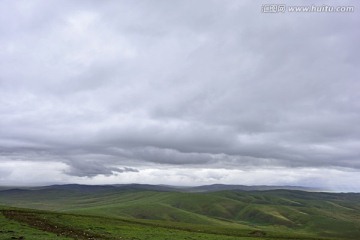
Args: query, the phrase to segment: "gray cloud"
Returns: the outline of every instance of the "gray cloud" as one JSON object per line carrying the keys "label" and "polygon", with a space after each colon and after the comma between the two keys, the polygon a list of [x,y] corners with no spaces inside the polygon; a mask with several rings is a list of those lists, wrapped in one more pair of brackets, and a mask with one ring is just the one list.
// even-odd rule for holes
{"label": "gray cloud", "polygon": [[[153,1],[111,1],[106,3],[65,1],[52,3],[42,1],[24,2],[4,1],[0,11],[0,161],[61,162],[69,167],[65,172],[70,175],[85,176],[107,175],[163,166],[222,168],[275,167],[300,167],[360,169],[360,117],[359,48],[357,40],[360,36],[357,24],[360,18],[358,13],[309,13],[261,14],[261,3],[230,1]],[[356,5],[356,11],[360,4],[349,1],[341,5]],[[296,4],[309,4],[298,0]]]}
{"label": "gray cloud", "polygon": [[80,159],[82,160],[75,161],[71,161],[70,164],[70,168],[64,171],[67,174],[72,176],[83,177],[92,177],[98,175],[102,175],[109,176],[117,173],[134,172],[140,172],[137,169],[128,167],[123,167],[123,168],[107,166],[104,164],[98,161],[88,161],[85,159]]}

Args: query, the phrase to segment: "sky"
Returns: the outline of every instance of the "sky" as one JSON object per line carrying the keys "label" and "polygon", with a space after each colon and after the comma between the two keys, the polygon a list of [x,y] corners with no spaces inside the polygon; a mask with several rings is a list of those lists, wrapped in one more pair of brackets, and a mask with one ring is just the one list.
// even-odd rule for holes
{"label": "sky", "polygon": [[[70,183],[95,184],[138,183],[180,185],[200,185],[216,183],[250,185],[287,185],[312,187],[337,191],[360,191],[360,27],[360,3],[356,1],[341,1],[341,6],[355,6],[354,12],[344,13],[305,12],[263,13],[263,4],[288,2],[222,0],[214,1],[167,0],[77,1],[5,1],[0,2],[0,185],[40,185]],[[310,4],[338,6],[339,1],[291,1],[292,5],[305,6]]]}

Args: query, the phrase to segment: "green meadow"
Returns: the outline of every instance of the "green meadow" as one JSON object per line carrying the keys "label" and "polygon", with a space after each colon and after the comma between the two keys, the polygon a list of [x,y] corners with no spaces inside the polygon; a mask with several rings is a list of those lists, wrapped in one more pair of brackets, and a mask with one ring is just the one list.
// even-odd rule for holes
{"label": "green meadow", "polygon": [[360,194],[350,193],[331,193],[290,190],[248,191],[235,190],[195,192],[172,189],[154,188],[103,186],[92,187],[79,185],[69,185],[29,189],[10,189],[0,191],[0,239],[120,239],[155,240],[166,239],[170,240],[185,239],[213,240],[218,239],[230,240],[237,239],[249,240],[258,239],[306,239],[310,240],[321,239],[360,239]]}

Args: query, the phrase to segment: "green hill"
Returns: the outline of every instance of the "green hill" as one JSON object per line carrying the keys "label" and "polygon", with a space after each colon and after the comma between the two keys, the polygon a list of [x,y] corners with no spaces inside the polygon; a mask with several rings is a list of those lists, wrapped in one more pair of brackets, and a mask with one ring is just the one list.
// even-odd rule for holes
{"label": "green hill", "polygon": [[[245,191],[235,190],[199,192],[186,191],[163,186],[139,185],[99,186],[66,185],[27,189],[9,189],[0,191],[0,204],[6,206],[46,210],[48,212],[35,212],[31,214],[50,216],[51,221],[58,219],[67,223],[72,219],[77,217],[93,223],[86,227],[94,228],[99,226],[96,222],[97,217],[110,222],[115,221],[134,224],[140,228],[145,226],[151,228],[155,226],[165,230],[164,235],[168,231],[202,232],[208,234],[218,234],[231,237],[245,237],[265,239],[306,239],[360,239],[360,194],[350,193],[336,193],[310,192],[294,190]],[[21,210],[25,213],[30,210]],[[167,239],[162,237],[154,239]],[[150,238],[137,238],[141,239],[152,239]]]}

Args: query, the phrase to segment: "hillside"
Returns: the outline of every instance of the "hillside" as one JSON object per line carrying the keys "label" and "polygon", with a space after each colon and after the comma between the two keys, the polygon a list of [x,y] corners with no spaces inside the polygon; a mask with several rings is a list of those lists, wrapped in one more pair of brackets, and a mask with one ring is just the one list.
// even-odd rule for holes
{"label": "hillside", "polygon": [[260,238],[268,237],[272,238],[285,236],[289,237],[352,239],[360,239],[360,194],[350,193],[338,193],[310,192],[284,189],[261,191],[249,191],[233,190],[198,192],[173,188],[169,186],[133,185],[99,186],[69,185],[57,185],[45,187],[26,189],[9,189],[0,191],[0,204],[6,206],[47,210],[46,214],[53,216],[51,212],[64,212],[60,216],[65,218],[77,216],[92,219],[94,215],[104,218],[108,221],[129,221],[143,224],[147,226],[153,224],[167,228],[181,229],[198,226],[206,232],[213,231],[218,234],[233,232],[241,236],[247,236],[251,232],[256,231]]}

